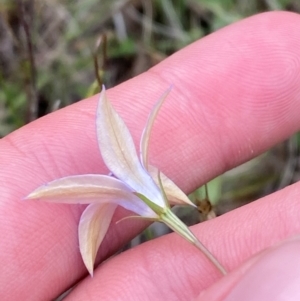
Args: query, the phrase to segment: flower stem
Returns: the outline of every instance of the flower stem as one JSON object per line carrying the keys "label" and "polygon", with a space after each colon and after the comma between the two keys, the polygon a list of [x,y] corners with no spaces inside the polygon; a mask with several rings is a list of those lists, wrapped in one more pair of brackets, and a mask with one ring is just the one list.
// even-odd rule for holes
{"label": "flower stem", "polygon": [[169,209],[164,212],[164,213],[160,215],[160,220],[163,222],[175,232],[187,240],[200,250],[216,267],[223,275],[224,275],[228,274],[226,270],[222,265],[206,247],[200,242],[184,223]]}

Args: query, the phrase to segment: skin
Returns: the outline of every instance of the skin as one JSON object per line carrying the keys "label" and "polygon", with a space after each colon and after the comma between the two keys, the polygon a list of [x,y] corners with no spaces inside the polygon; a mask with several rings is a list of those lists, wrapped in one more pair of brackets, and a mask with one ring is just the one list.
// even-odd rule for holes
{"label": "skin", "polygon": [[[262,199],[217,218],[190,228],[198,237],[232,273],[223,278],[198,250],[175,234],[156,239],[110,259],[96,269],[94,278],[88,277],[79,254],[77,235],[78,220],[84,207],[22,200],[30,192],[42,184],[63,176],[88,173],[107,173],[97,146],[95,127],[97,96],[80,102],[42,118],[14,132],[0,141],[0,197],[0,227],[1,231],[0,250],[0,300],[52,300],[81,278],[87,276],[65,300],[226,300],[229,294],[243,287],[242,280],[250,283],[258,275],[264,273],[263,281],[272,281],[274,274],[289,281],[299,276],[296,254],[300,254],[298,240],[286,243],[263,253],[245,263],[252,256],[300,232],[300,185],[297,183]],[[129,127],[137,144],[150,109],[161,94],[172,84],[173,88],[157,119],[151,139],[150,160],[172,179],[186,192],[190,192],[210,179],[256,156],[299,130],[300,126],[300,15],[284,12],[273,12],[259,15],[238,22],[192,44],[143,74],[108,91],[108,96]],[[128,220],[116,225],[115,221],[129,213],[120,209],[116,214],[108,234],[99,252],[98,263],[111,255],[145,226],[144,222]],[[270,256],[274,256],[279,266],[275,272],[267,269]],[[251,301],[253,292],[259,293],[257,288],[248,289],[244,282],[244,297]],[[299,292],[295,291],[289,300],[299,300]],[[272,300],[282,300],[276,295]]]}

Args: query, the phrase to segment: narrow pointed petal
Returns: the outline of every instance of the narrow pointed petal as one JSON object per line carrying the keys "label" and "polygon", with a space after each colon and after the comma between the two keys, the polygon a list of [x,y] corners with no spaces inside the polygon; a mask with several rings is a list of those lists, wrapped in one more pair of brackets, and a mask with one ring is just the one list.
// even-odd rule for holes
{"label": "narrow pointed petal", "polygon": [[[189,205],[195,207],[197,206],[187,197],[187,196],[174,182],[161,172],[160,171],[160,176],[162,183],[163,188],[168,199],[171,205]],[[157,168],[150,165],[149,166],[149,172],[152,177],[157,184],[159,183],[158,176],[158,170]]]}
{"label": "narrow pointed petal", "polygon": [[26,199],[39,199],[50,202],[74,204],[101,203],[113,203],[121,206],[142,216],[151,217],[156,217],[155,213],[135,195],[134,195],[129,187],[119,180],[115,178],[103,175],[95,175],[91,174],[89,175],[85,175],[71,176],[52,181],[38,188],[30,194],[28,195]]}
{"label": "narrow pointed petal", "polygon": [[84,263],[91,276],[93,276],[93,269],[98,249],[104,238],[106,234],[108,229],[115,210],[117,206],[116,204],[90,204],[85,210],[82,214],[80,220],[78,233],[79,239],[79,244],[80,250],[82,257]]}
{"label": "narrow pointed petal", "polygon": [[161,97],[157,102],[150,113],[145,127],[143,131],[140,143],[140,155],[141,161],[145,169],[148,170],[148,153],[149,143],[151,132],[154,122],[161,107],[172,88],[171,86]]}
{"label": "narrow pointed petal", "polygon": [[107,98],[104,86],[100,96],[100,98],[97,113],[97,133],[99,146],[102,157],[106,165],[114,175],[136,191],[146,196],[157,203],[159,205],[163,207],[164,203],[159,189],[151,177],[143,167],[138,158],[133,140],[127,127],[124,122],[114,109]]}

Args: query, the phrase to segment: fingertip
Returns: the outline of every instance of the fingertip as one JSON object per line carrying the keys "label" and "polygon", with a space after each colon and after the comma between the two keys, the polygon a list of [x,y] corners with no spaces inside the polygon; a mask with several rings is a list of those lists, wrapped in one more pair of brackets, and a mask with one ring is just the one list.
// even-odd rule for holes
{"label": "fingertip", "polygon": [[242,300],[246,301],[259,300],[282,300],[280,296],[286,296],[287,300],[299,300],[300,294],[300,288],[297,281],[300,277],[300,261],[298,256],[300,249],[300,236],[287,240],[256,255],[237,269],[221,279],[199,295],[194,301],[219,301]]}

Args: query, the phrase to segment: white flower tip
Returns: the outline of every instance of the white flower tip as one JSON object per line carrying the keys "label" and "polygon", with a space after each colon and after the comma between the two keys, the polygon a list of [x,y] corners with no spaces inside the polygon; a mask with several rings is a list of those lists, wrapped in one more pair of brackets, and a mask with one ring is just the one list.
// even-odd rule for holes
{"label": "white flower tip", "polygon": [[33,199],[35,198],[31,195],[34,193],[30,193],[30,194],[22,198],[23,201],[24,199],[24,201]]}
{"label": "white flower tip", "polygon": [[195,204],[187,197],[186,202],[187,204],[195,208],[197,208],[197,205]]}
{"label": "white flower tip", "polygon": [[25,197],[22,199],[25,200],[38,199],[42,197],[43,197],[45,190],[46,185],[44,185],[36,189],[29,194]]}
{"label": "white flower tip", "polygon": [[94,267],[94,265],[92,261],[90,264],[86,265],[86,267],[91,277],[93,277]]}
{"label": "white flower tip", "polygon": [[83,262],[91,277],[93,277],[94,267],[94,257],[90,255],[92,254],[86,253],[81,253]]}
{"label": "white flower tip", "polygon": [[94,257],[91,253],[87,252],[84,252],[86,253],[81,252],[83,262],[86,268],[91,276],[92,278],[93,276],[94,269],[95,255]]}

